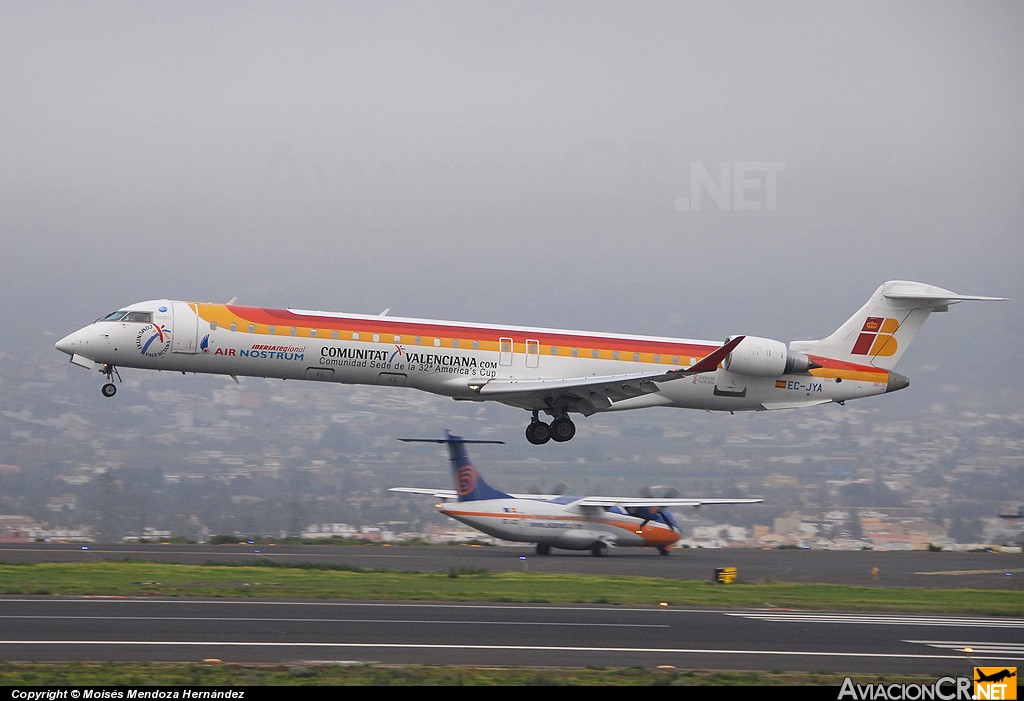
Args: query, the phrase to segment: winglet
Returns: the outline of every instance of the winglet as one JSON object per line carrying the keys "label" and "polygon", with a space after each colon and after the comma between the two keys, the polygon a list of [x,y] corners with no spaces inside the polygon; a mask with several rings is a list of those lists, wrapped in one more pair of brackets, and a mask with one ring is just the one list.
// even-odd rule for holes
{"label": "winglet", "polygon": [[745,337],[741,335],[729,339],[724,345],[713,351],[692,366],[684,369],[670,371],[670,374],[674,374],[689,375],[715,371],[718,367],[725,359]]}

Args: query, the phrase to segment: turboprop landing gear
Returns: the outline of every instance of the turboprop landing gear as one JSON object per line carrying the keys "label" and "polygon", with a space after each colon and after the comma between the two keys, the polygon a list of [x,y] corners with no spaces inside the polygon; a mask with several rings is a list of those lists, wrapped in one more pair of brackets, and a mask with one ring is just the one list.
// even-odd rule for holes
{"label": "turboprop landing gear", "polygon": [[555,419],[549,424],[542,421],[537,417],[539,412],[535,410],[530,423],[526,429],[527,440],[534,445],[542,445],[551,440],[558,442],[565,442],[570,440],[574,437],[576,430],[575,424],[568,417],[564,415]]}
{"label": "turboprop landing gear", "polygon": [[99,371],[106,376],[107,382],[102,386],[101,391],[104,397],[113,397],[117,391],[116,385],[113,383],[113,379],[116,375],[118,381],[122,381],[115,366],[108,364],[104,364]]}

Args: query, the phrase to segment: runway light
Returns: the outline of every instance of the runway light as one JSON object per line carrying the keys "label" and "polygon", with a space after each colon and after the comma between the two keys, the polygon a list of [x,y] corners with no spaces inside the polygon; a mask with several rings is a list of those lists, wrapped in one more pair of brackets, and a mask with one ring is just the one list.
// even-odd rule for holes
{"label": "runway light", "polygon": [[661,602],[660,601],[659,606],[666,607],[669,605],[667,602]]}
{"label": "runway light", "polygon": [[962,648],[964,653],[969,655],[973,653],[973,648],[969,647]]}

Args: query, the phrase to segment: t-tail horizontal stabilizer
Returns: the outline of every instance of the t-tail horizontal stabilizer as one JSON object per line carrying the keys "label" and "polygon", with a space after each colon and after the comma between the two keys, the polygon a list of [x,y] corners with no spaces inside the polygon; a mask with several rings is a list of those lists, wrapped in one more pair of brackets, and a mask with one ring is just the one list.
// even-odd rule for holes
{"label": "t-tail horizontal stabilizer", "polygon": [[512,498],[511,496],[488,485],[471,462],[463,445],[470,443],[479,444],[483,443],[502,444],[503,441],[467,439],[452,434],[446,429],[444,439],[398,439],[404,442],[423,442],[447,444],[449,452],[454,484],[458,501],[470,501],[490,499]]}

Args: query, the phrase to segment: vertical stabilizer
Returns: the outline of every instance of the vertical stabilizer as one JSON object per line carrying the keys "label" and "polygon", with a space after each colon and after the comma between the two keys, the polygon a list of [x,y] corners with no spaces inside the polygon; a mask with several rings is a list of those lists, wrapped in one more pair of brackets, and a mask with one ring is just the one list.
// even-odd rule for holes
{"label": "vertical stabilizer", "polygon": [[1007,298],[962,295],[928,284],[906,281],[890,281],[881,285],[863,307],[827,338],[813,341],[794,341],[789,344],[790,349],[806,353],[889,370],[893,369],[931,313],[947,311],[950,305],[969,300],[986,301],[1001,301]]}
{"label": "vertical stabilizer", "polygon": [[459,502],[489,499],[512,499],[510,495],[494,488],[487,484],[468,457],[465,445],[469,443],[480,443],[503,444],[503,441],[480,440],[466,439],[453,435],[446,429],[444,439],[399,439],[408,442],[430,442],[447,444],[449,453],[455,489]]}

